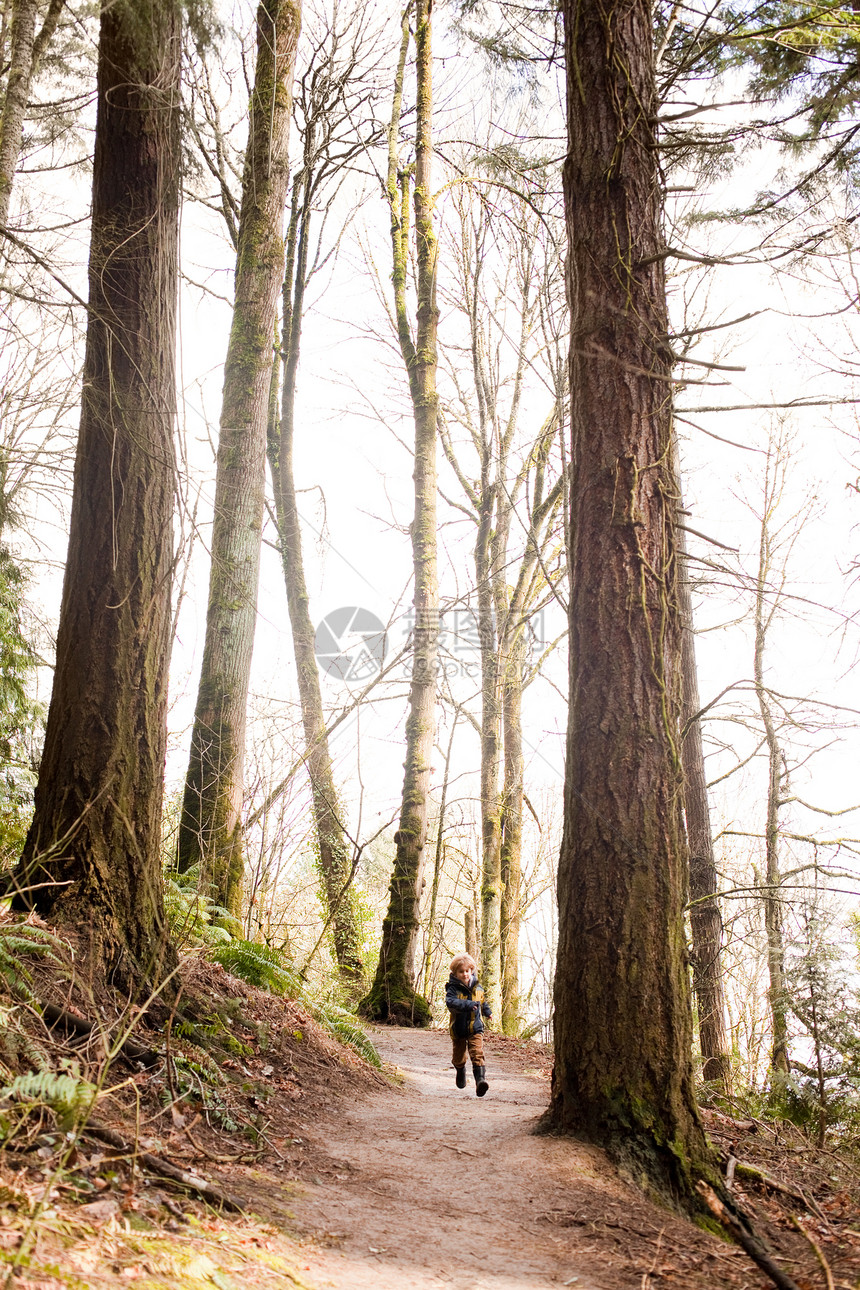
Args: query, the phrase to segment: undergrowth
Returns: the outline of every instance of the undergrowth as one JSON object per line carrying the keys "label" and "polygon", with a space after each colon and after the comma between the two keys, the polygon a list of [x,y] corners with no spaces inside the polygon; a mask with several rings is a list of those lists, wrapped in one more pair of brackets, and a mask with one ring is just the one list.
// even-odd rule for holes
{"label": "undergrowth", "polygon": [[320,1026],[341,1043],[351,1048],[376,1069],[381,1068],[381,1061],[371,1040],[355,1016],[340,1005],[312,996],[285,955],[272,947],[236,938],[225,944],[215,946],[209,952],[209,956],[234,975],[257,987],[279,996],[290,998],[301,1004]]}

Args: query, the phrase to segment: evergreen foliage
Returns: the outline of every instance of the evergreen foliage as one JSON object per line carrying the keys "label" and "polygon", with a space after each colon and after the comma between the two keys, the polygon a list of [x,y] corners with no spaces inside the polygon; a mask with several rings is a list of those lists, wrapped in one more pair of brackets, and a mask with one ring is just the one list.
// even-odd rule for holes
{"label": "evergreen foliage", "polygon": [[38,760],[38,752],[44,725],[44,706],[30,697],[35,673],[41,661],[26,632],[24,598],[27,586],[26,575],[5,546],[0,548],[0,867],[6,867],[18,859],[30,821]]}
{"label": "evergreen foliage", "polygon": [[[786,1005],[802,1029],[802,1037],[793,1045],[792,1075],[779,1096],[786,1114],[798,1123],[818,1122],[820,1143],[827,1128],[856,1124],[860,1118],[860,996],[844,951],[834,934],[833,918],[819,908],[805,914],[802,939],[789,950],[786,961]],[[796,1054],[809,1052],[809,1060],[799,1060]]]}

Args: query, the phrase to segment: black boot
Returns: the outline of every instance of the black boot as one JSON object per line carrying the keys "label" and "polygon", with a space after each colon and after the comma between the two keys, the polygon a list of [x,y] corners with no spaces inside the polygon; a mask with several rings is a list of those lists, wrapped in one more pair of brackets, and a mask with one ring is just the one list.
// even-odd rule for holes
{"label": "black boot", "polygon": [[456,1086],[459,1090],[465,1088],[466,1084],[466,1068],[465,1063],[461,1066],[455,1066],[456,1076]]}
{"label": "black boot", "polygon": [[473,1065],[473,1070],[476,1086],[476,1093],[478,1097],[482,1097],[487,1093],[489,1086],[486,1077],[486,1067]]}

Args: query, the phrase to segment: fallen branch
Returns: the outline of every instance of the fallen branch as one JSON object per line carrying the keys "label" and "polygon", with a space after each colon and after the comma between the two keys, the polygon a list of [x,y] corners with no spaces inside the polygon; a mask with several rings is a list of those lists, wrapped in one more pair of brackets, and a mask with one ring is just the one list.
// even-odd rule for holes
{"label": "fallen branch", "polygon": [[814,1199],[809,1197],[798,1187],[784,1183],[756,1167],[738,1160],[736,1166],[737,1177],[743,1177],[756,1181],[801,1203],[807,1209],[822,1221],[827,1222],[826,1217]]}
{"label": "fallen branch", "polygon": [[214,1202],[233,1212],[242,1213],[245,1208],[242,1202],[226,1193],[201,1177],[181,1169],[161,1157],[145,1151],[140,1151],[109,1127],[90,1121],[83,1127],[83,1133],[107,1144],[128,1157],[136,1159],[151,1172],[179,1183],[203,1198]]}
{"label": "fallen branch", "polygon": [[824,1274],[827,1286],[827,1290],[835,1290],[835,1285],[832,1273],[821,1248],[802,1222],[797,1216],[793,1216],[792,1220],[795,1226],[804,1236],[812,1248],[816,1256]]}
{"label": "fallen branch", "polygon": [[738,1213],[734,1214],[727,1208],[708,1184],[700,1180],[697,1184],[697,1190],[712,1213],[759,1268],[772,1280],[779,1290],[799,1290],[796,1282],[779,1267],[746,1220]]}
{"label": "fallen branch", "polygon": [[[94,1024],[63,1009],[53,1003],[40,1003],[42,1016],[49,1029],[61,1028],[64,1032],[82,1036],[89,1036],[96,1028]],[[130,1039],[125,1039],[118,1049],[125,1057],[149,1067],[155,1066],[160,1060],[160,1055],[152,1049],[143,1046]]]}

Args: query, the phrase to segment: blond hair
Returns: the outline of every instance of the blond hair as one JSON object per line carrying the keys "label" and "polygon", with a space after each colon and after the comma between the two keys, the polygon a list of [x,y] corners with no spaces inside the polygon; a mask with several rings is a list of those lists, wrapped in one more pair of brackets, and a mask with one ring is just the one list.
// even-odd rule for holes
{"label": "blond hair", "polygon": [[476,966],[475,961],[470,954],[464,952],[455,956],[451,962],[450,967],[450,971],[456,973],[459,968],[468,966],[475,970]]}

